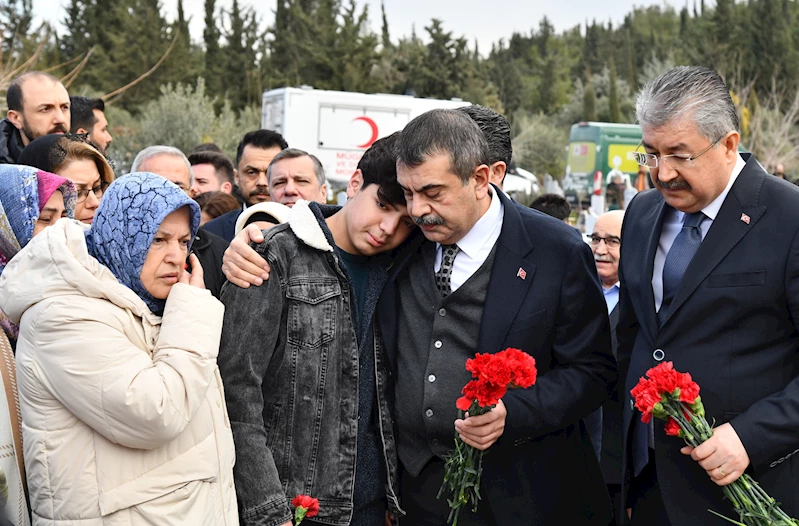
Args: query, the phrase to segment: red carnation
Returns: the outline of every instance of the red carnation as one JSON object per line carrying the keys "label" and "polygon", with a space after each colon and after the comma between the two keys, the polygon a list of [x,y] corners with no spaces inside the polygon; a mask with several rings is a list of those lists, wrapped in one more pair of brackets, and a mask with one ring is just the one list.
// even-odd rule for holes
{"label": "red carnation", "polygon": [[642,414],[642,421],[647,424],[651,421],[653,409],[656,403],[661,402],[661,396],[657,389],[656,385],[648,379],[642,377],[636,386],[630,391],[635,401],[635,406]]}
{"label": "red carnation", "polygon": [[526,388],[534,384],[537,378],[537,370],[535,366],[535,359],[528,354],[518,349],[513,348],[509,348],[496,355],[498,359],[501,359],[506,365],[511,374],[511,387]]}
{"label": "red carnation", "polygon": [[456,407],[463,411],[468,411],[471,407],[473,399],[469,398],[464,395],[456,400]]}
{"label": "red carnation", "polygon": [[666,424],[665,429],[666,434],[670,436],[679,436],[681,429],[677,421],[670,417]]}
{"label": "red carnation", "polygon": [[493,355],[486,353],[477,353],[475,358],[467,359],[466,364],[466,370],[472,373],[474,378],[479,378],[488,365],[493,360]]}
{"label": "red carnation", "polygon": [[680,390],[680,401],[689,404],[693,404],[698,397],[700,389],[698,384],[692,380],[690,373],[684,373],[681,375]]}
{"label": "red carnation", "polygon": [[647,371],[647,375],[654,383],[660,393],[672,394],[680,385],[682,377],[682,374],[675,370],[674,370],[672,362],[665,362]]}
{"label": "red carnation", "polygon": [[299,494],[290,502],[295,508],[295,524],[299,525],[305,517],[313,517],[317,515],[319,511],[319,503],[318,499],[309,496],[307,495]]}

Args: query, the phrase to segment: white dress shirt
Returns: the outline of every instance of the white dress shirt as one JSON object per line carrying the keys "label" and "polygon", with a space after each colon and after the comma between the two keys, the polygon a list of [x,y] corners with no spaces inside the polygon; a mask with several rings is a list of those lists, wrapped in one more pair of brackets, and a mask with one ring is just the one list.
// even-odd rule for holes
{"label": "white dress shirt", "polygon": [[[685,215],[686,214],[667,205],[660,237],[654,261],[653,274],[651,283],[654,295],[655,309],[659,312],[663,297],[663,269],[667,255],[678,234],[682,229]],[[745,166],[745,162],[739,154],[727,185],[720,195],[701,211],[708,217],[701,223],[700,228],[703,240],[713,223],[722,205],[735,181]]]}
{"label": "white dress shirt", "polygon": [[[491,202],[489,208],[464,237],[456,243],[460,250],[457,254],[453,264],[452,273],[450,279],[450,285],[453,292],[465,283],[482,265],[488,257],[501,232],[504,215],[504,207],[495,189],[491,188]],[[436,272],[440,269],[442,258],[441,244],[437,244],[436,259],[433,267]]]}

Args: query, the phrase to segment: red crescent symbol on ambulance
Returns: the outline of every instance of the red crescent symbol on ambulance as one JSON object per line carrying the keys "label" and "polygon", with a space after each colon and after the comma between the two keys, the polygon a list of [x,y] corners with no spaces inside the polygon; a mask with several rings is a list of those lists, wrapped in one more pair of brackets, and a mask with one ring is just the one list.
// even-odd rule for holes
{"label": "red crescent symbol on ambulance", "polygon": [[359,116],[352,120],[357,121],[359,120],[367,123],[371,128],[372,135],[370,139],[365,143],[356,147],[361,148],[368,148],[377,140],[378,136],[378,128],[376,123],[371,118],[364,116]]}

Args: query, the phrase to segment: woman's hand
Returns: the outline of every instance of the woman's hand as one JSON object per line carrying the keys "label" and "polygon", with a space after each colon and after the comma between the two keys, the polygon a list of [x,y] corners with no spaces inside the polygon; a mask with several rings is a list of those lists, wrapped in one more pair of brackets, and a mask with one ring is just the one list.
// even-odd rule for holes
{"label": "woman's hand", "polygon": [[190,253],[189,260],[191,265],[192,271],[190,274],[186,269],[180,274],[179,282],[202,289],[205,289],[203,269],[197,257],[194,253]]}

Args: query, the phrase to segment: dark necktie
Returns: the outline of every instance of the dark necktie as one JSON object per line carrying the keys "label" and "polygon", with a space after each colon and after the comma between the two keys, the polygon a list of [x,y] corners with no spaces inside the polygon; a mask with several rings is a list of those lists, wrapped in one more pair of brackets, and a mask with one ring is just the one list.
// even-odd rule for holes
{"label": "dark necktie", "polygon": [[[672,302],[690,262],[696,253],[702,241],[701,224],[707,217],[702,211],[685,215],[682,229],[674,241],[666,257],[664,264],[662,277],[663,283],[663,297],[660,310],[658,312],[658,323],[662,326],[668,314]],[[639,413],[634,412],[633,449],[633,474],[637,478],[649,460],[649,450],[654,447],[654,432],[653,422],[648,425],[641,422]]]}
{"label": "dark necktie", "polygon": [[666,257],[663,269],[662,279],[663,283],[663,297],[658,316],[659,325],[663,324],[667,316],[672,302],[687,268],[702,242],[701,223],[708,217],[701,211],[685,215],[683,227],[671,247]]}
{"label": "dark necktie", "polygon": [[442,245],[442,258],[439,270],[435,274],[435,279],[437,287],[442,296],[445,297],[451,293],[451,277],[454,261],[459,250],[458,246],[455,244],[450,245]]}

